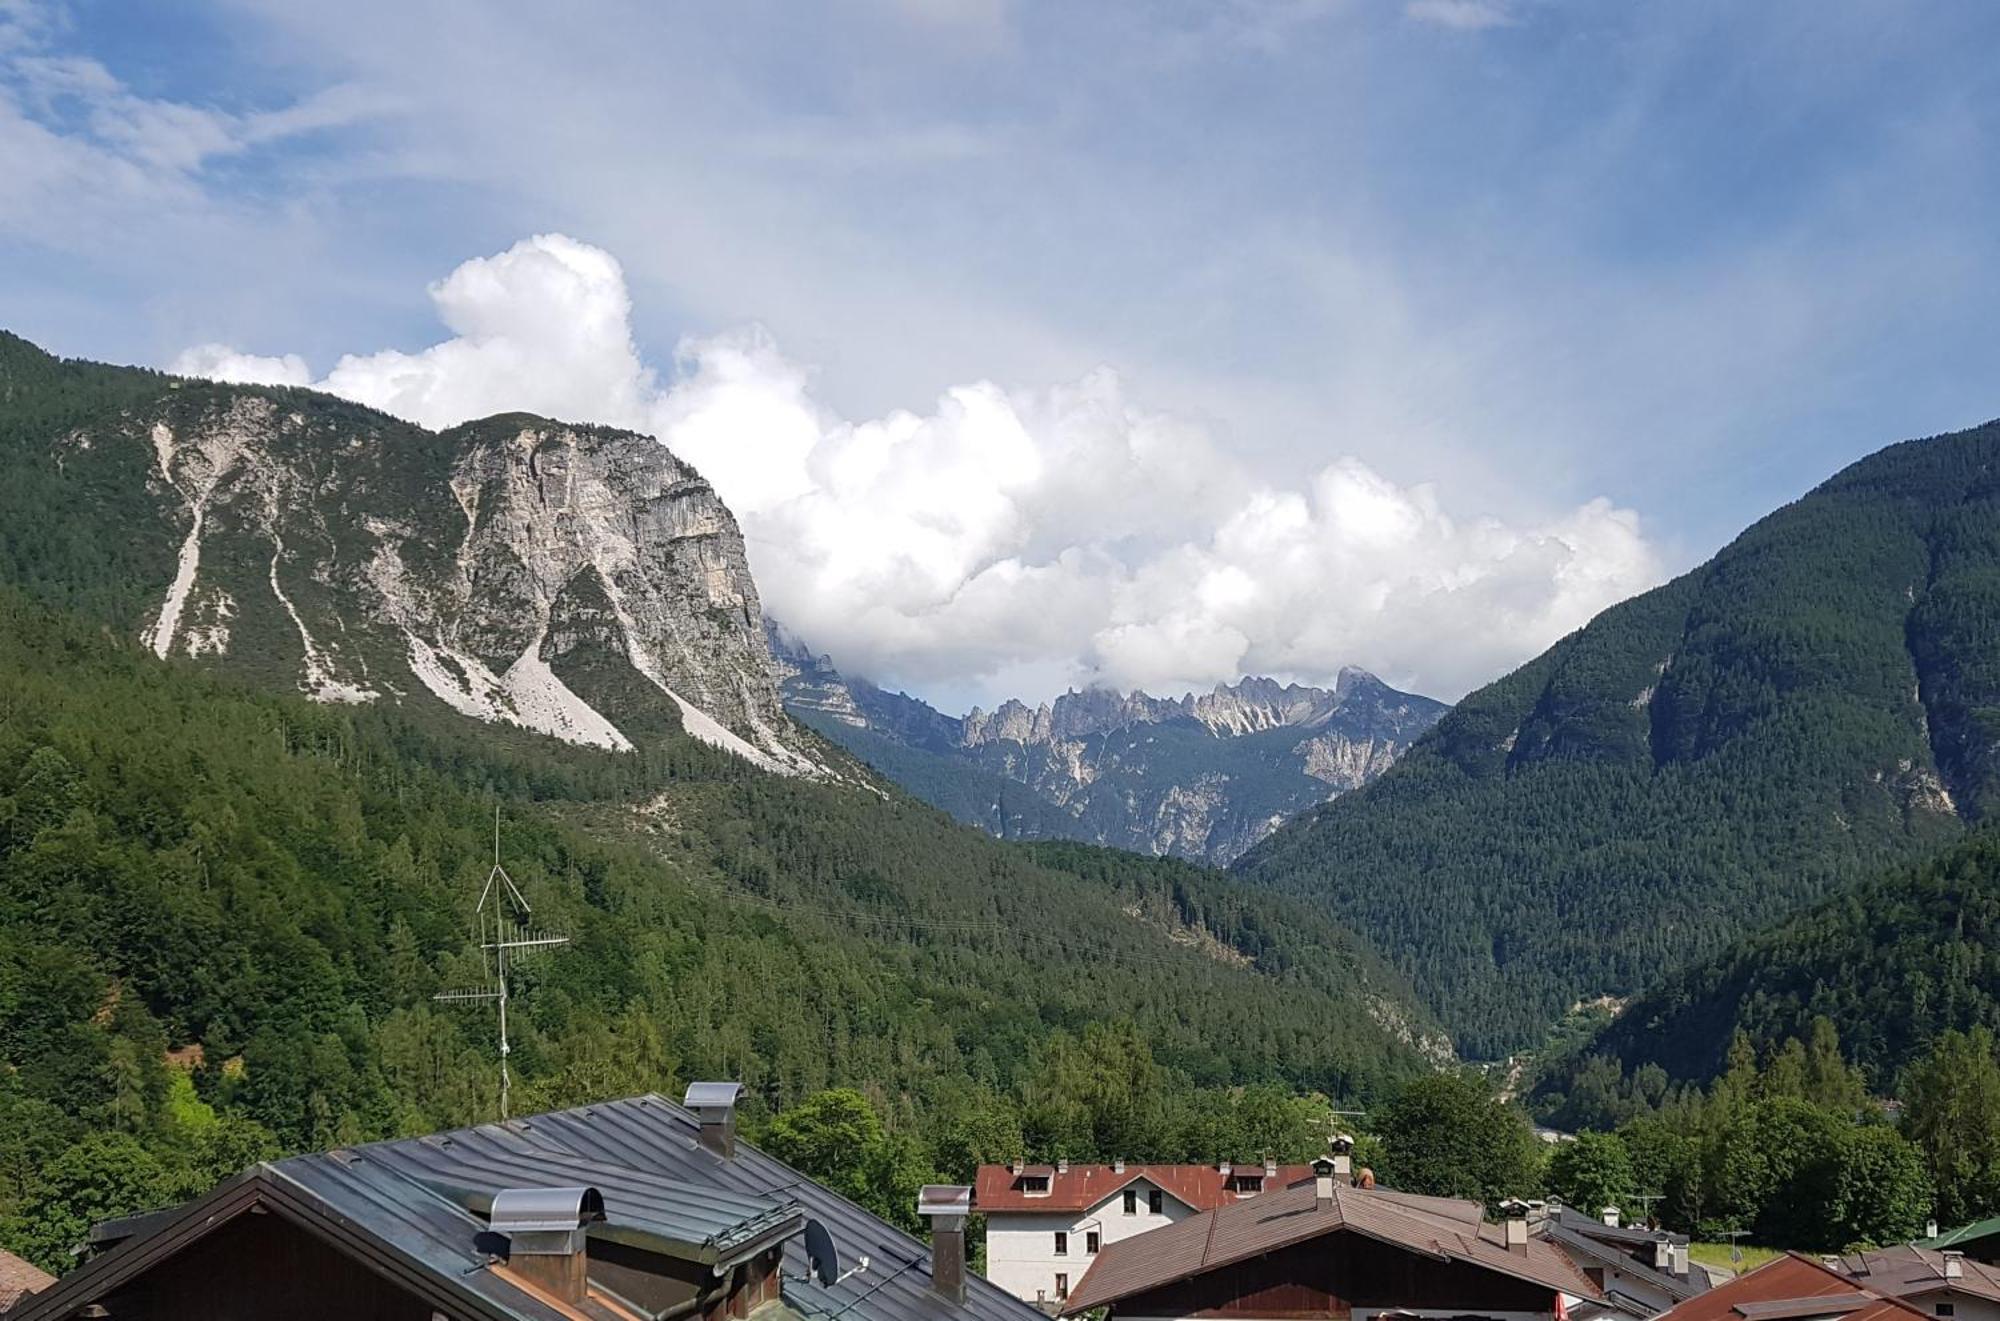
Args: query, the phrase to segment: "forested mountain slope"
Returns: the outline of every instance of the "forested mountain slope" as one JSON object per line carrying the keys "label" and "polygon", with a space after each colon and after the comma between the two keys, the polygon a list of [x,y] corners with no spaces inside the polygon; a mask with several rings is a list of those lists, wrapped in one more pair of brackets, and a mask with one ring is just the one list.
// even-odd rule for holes
{"label": "forested mountain slope", "polygon": [[1221,864],[1235,859],[1292,815],[1375,779],[1446,710],[1441,702],[1396,690],[1361,669],[1344,669],[1331,690],[1254,678],[1172,700],[1100,689],[1065,694],[1034,709],[1016,700],[954,718],[913,697],[849,677],[779,628],[770,637],[790,713],[924,800],[1001,838],[1076,840]]}
{"label": "forested mountain slope", "polygon": [[1290,824],[1239,864],[1251,880],[1315,897],[1370,938],[1408,973],[1470,1055],[1493,1056],[1528,1045],[1578,998],[1633,991],[1836,888],[1932,850],[1996,808],[2000,771],[2000,424],[1895,446],[1862,461],[1750,528],[1711,561],[1679,579],[1610,610],[1521,669],[1463,700],[1381,780]]}
{"label": "forested mountain slope", "polygon": [[1815,1017],[1831,1021],[1846,1052],[1879,1094],[1892,1093],[1900,1069],[1921,1057],[1946,1030],[2000,1029],[2000,838],[1984,829],[1929,861],[1867,881],[1676,973],[1637,998],[1571,1058],[1550,1063],[1537,1089],[1541,1102],[1589,1118],[1617,1112],[1632,1089],[1626,1081],[1649,1064],[1678,1081],[1707,1082],[1727,1068],[1730,1044],[1739,1030],[1761,1054],[1791,1037],[1809,1039]]}

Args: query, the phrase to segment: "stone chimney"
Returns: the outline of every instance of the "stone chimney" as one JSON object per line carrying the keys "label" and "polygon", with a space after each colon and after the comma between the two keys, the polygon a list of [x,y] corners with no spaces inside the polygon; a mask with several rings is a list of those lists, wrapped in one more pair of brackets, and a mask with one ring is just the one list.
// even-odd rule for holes
{"label": "stone chimney", "polygon": [[1510,1198],[1501,1203],[1499,1209],[1503,1217],[1503,1238],[1508,1251],[1520,1255],[1526,1255],[1528,1248],[1528,1218],[1531,1207],[1526,1201],[1516,1198]]}
{"label": "stone chimney", "polygon": [[489,1213],[489,1228],[508,1240],[507,1270],[567,1303],[581,1304],[588,1292],[587,1224],[606,1220],[602,1196],[595,1188],[577,1187],[508,1189],[495,1194]]}
{"label": "stone chimney", "polygon": [[1616,1228],[1621,1226],[1622,1222],[1620,1207],[1612,1206],[1606,1206],[1601,1209],[1601,1221],[1606,1226]]}
{"label": "stone chimney", "polygon": [[966,1225],[970,1213],[971,1189],[965,1186],[925,1185],[920,1191],[917,1208],[918,1214],[930,1222],[932,1243],[931,1286],[935,1293],[955,1305],[963,1302],[965,1294],[966,1256]]}
{"label": "stone chimney", "polygon": [[699,1123],[698,1140],[700,1145],[723,1159],[733,1159],[736,1134],[736,1105],[742,1089],[741,1084],[733,1082],[696,1082],[688,1085],[683,1104],[697,1115]]}
{"label": "stone chimney", "polygon": [[1943,1254],[1943,1270],[1944,1278],[1948,1280],[1957,1280],[1963,1278],[1963,1268],[1964,1252],[1955,1250],[1945,1250]]}

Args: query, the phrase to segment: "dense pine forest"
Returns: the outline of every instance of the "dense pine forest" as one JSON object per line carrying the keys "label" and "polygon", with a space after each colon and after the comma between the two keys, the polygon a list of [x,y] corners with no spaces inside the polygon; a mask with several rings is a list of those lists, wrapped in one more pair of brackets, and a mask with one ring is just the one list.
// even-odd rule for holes
{"label": "dense pine forest", "polygon": [[1579,1000],[1636,991],[1683,963],[1718,952],[1734,937],[1904,861],[1925,857],[1993,809],[2000,773],[2000,424],[1891,448],[1861,462],[1751,528],[1701,569],[1608,611],[1531,663],[1466,699],[1377,783],[1294,821],[1238,864],[1253,881],[1321,899],[1396,959],[1469,1055],[1490,1058],[1531,1045]]}
{"label": "dense pine forest", "polygon": [[1901,1073],[1947,1031],[2000,1030],[2000,841],[1984,830],[1934,859],[1862,884],[1673,975],[1650,989],[1572,1054],[1547,1064],[1537,1092],[1545,1109],[1572,1122],[1601,1122],[1628,1109],[1645,1092],[1639,1075],[1705,1082],[1728,1068],[1730,1040],[1739,1032],[1758,1050],[1768,1050],[1789,1037],[1804,1037],[1818,1018],[1830,1023],[1876,1094],[1895,1094]]}
{"label": "dense pine forest", "polygon": [[752,1127],[836,1084],[861,1088],[897,1146],[897,1176],[967,1175],[977,1159],[1105,1147],[1197,1158],[1303,1142],[1285,1105],[1227,1089],[1246,1081],[1364,1101],[1431,1066],[1400,1037],[1426,1029],[1392,975],[1327,920],[1201,869],[1068,846],[1032,853],[988,840],[907,799],[768,776],[725,754],[676,736],[641,754],[597,753],[485,727],[255,693],[167,662],[11,590],[0,597],[0,1220],[43,1261],[71,1223],[173,1200],[258,1156],[491,1118],[497,1101],[492,1021],[482,1010],[432,1004],[433,992],[485,983],[470,941],[471,906],[490,865],[492,807],[502,805],[504,859],[543,922],[574,944],[521,966],[515,1020],[518,1112],[721,1076],[745,1081]]}

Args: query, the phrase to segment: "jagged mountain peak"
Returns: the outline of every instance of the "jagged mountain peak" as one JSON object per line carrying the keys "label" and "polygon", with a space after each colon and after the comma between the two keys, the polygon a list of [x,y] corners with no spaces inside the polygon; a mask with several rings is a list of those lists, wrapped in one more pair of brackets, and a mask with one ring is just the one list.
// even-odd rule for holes
{"label": "jagged mountain peak", "polygon": [[[512,724],[574,743],[626,751],[675,727],[776,772],[817,772],[780,700],[739,529],[707,481],[650,436],[510,412],[434,432],[311,390],[224,385],[50,359],[0,345],[0,392],[59,401],[83,395],[67,377],[87,377],[108,399],[11,457],[52,508],[65,510],[74,542],[120,539],[132,631],[153,652],[290,685],[323,702],[433,702],[476,720]],[[100,496],[116,489],[122,508]]]}
{"label": "jagged mountain peak", "polygon": [[1440,703],[1392,689],[1364,669],[1344,668],[1332,690],[1256,676],[1171,698],[1098,686],[1075,689],[1036,705],[1014,698],[952,718],[919,699],[842,676],[830,659],[776,623],[767,626],[787,705],[795,715],[922,797],[1003,837],[1065,837],[1216,862],[1228,862],[1290,815],[1373,779],[1445,709]]}

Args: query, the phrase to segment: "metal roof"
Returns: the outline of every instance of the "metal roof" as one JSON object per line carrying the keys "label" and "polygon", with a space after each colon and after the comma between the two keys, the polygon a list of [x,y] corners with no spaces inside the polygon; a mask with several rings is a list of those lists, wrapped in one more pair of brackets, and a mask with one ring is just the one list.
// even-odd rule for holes
{"label": "metal roof", "polygon": [[[587,1226],[590,1239],[610,1238],[712,1262],[725,1262],[783,1244],[785,1304],[809,1321],[1047,1321],[1041,1314],[977,1276],[967,1276],[964,1301],[957,1304],[931,1290],[929,1246],[743,1142],[727,1160],[698,1144],[698,1118],[666,1098],[651,1095],[425,1137],[372,1144],[266,1163],[169,1215],[139,1221],[137,1233],[27,1303],[32,1320],[68,1315],[93,1287],[145,1268],[256,1202],[369,1259],[377,1268],[452,1315],[482,1321],[565,1321],[566,1317],[488,1268],[494,1243],[486,1218],[497,1194],[518,1188],[596,1188],[602,1195],[607,1220]],[[799,1231],[809,1216],[826,1226],[849,1271],[866,1256],[868,1267],[829,1285],[814,1279]]]}

